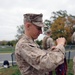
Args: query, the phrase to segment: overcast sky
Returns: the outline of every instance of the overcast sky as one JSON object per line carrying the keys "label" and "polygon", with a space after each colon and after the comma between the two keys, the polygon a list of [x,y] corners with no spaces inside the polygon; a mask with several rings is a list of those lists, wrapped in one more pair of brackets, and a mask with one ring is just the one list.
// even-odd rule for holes
{"label": "overcast sky", "polygon": [[55,11],[55,12],[61,10],[66,10],[68,14],[70,14],[75,15],[75,0],[0,0],[0,41],[3,40],[11,40],[16,39],[15,35],[17,34],[17,26],[22,25],[23,23],[23,14],[28,13],[42,13],[43,15],[43,20],[51,18],[50,17],[52,12]]}

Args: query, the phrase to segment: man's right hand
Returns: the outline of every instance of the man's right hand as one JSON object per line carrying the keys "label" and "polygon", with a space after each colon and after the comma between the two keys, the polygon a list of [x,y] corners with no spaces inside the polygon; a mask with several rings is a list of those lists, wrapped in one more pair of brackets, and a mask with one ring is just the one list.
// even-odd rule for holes
{"label": "man's right hand", "polygon": [[63,37],[59,38],[56,40],[57,45],[61,45],[65,46],[66,42],[66,39]]}

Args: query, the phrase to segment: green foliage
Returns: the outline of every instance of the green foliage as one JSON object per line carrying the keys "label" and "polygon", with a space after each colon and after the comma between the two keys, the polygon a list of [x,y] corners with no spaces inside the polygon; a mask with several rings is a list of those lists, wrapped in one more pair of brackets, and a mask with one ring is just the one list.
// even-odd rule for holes
{"label": "green foliage", "polygon": [[7,44],[7,41],[3,40],[4,41],[0,41],[0,45],[4,45],[3,46]]}
{"label": "green foliage", "polygon": [[16,72],[11,75],[21,75],[20,71],[18,69],[15,71]]}
{"label": "green foliage", "polygon": [[15,46],[18,40],[13,40],[9,41],[0,41],[0,45],[3,46],[7,45],[10,46]]}
{"label": "green foliage", "polygon": [[55,20],[59,17],[64,17],[68,16],[67,13],[67,11],[66,10],[62,11],[64,10],[58,10],[60,11],[52,12],[52,14],[51,19],[52,17],[54,21]]}
{"label": "green foliage", "polygon": [[46,26],[44,28],[44,32],[51,27],[51,21],[46,19],[44,22]]}
{"label": "green foliage", "polygon": [[12,46],[14,45],[9,41],[8,43],[7,41],[7,45]]}
{"label": "green foliage", "polygon": [[71,40],[71,34],[72,36],[71,31],[72,33],[71,29],[72,31],[71,26],[69,26],[65,27],[65,18],[59,17],[53,22],[53,23],[51,27],[53,39],[57,39],[59,37],[65,37],[67,41],[67,45]]}
{"label": "green foliage", "polygon": [[[21,75],[21,74],[17,66],[13,66],[11,67],[6,69],[2,68],[4,69],[0,69],[0,75]],[[73,63],[72,58],[68,64],[68,68],[67,75],[73,75]],[[56,75],[55,72],[56,71],[53,71],[53,75]]]}
{"label": "green foliage", "polygon": [[36,40],[36,42],[39,46],[42,50],[42,40],[38,41],[40,40]]}
{"label": "green foliage", "polygon": [[11,42],[10,43],[11,46],[15,46],[18,40],[12,40],[7,42]]}
{"label": "green foliage", "polygon": [[[64,10],[58,10],[60,11],[53,12],[51,18],[50,16],[50,20],[47,20],[47,18],[44,22],[46,26],[45,28],[44,26],[44,31],[45,31],[50,28],[52,29],[52,36],[54,40],[59,37],[63,37],[62,36],[66,38],[67,42],[68,45],[71,41],[71,37],[74,29],[73,28],[74,24],[75,26],[75,16],[74,16],[70,14],[68,14],[66,10],[62,11]],[[18,34],[16,36],[19,40],[24,32],[24,25],[21,25],[16,27],[19,29],[17,30]]]}
{"label": "green foliage", "polygon": [[36,40],[36,42],[39,46],[42,45],[42,40],[38,41],[40,40]]}
{"label": "green foliage", "polygon": [[75,17],[71,15],[69,15],[68,16],[67,11],[65,11],[59,10],[61,11],[53,12],[53,17],[52,15],[53,21],[51,27],[52,32],[52,36],[54,40],[58,38],[59,37],[65,37],[67,41],[67,45],[68,44],[71,42],[71,38],[73,30],[73,25],[75,25]]}
{"label": "green foliage", "polygon": [[16,36],[19,40],[21,37],[24,33],[24,25],[19,25],[21,26],[17,26],[17,34]]}
{"label": "green foliage", "polygon": [[9,68],[4,68],[0,69],[0,75],[21,75],[19,69],[18,70],[17,66],[13,66]]}
{"label": "green foliage", "polygon": [[73,60],[71,59],[68,65],[68,75],[73,75]]}
{"label": "green foliage", "polygon": [[0,48],[0,53],[13,53],[15,51],[14,47],[8,46],[3,46],[1,47]]}

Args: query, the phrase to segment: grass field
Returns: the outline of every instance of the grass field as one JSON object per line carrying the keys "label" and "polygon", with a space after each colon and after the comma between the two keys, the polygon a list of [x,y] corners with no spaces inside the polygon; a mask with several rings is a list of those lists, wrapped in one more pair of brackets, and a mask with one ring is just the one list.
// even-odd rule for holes
{"label": "grass field", "polygon": [[[19,70],[17,66],[13,66],[7,69],[3,69],[5,68],[0,69],[0,75],[21,75]],[[12,47],[0,47],[0,53],[10,53],[14,52],[15,49]],[[68,64],[68,68],[67,75],[73,75],[73,65],[72,58]],[[57,75],[55,73],[55,70],[53,75]]]}
{"label": "grass field", "polygon": [[10,53],[14,52],[15,48],[14,50],[14,47],[6,46],[2,46],[4,47],[0,47],[0,53]]}
{"label": "grass field", "polygon": [[[0,75],[21,75],[19,70],[17,66],[13,66],[7,69],[2,68],[4,69],[0,69]],[[72,58],[68,64],[68,68],[67,75],[73,75],[73,71],[72,67],[73,69],[73,65]],[[53,75],[57,75],[55,73],[55,71]]]}
{"label": "grass field", "polygon": [[7,68],[4,68],[0,69],[0,75],[21,75],[19,71],[17,66],[12,66],[12,67],[5,69]]}
{"label": "grass field", "polygon": [[66,75],[74,75],[73,72],[73,61],[72,58],[68,64],[68,74]]}

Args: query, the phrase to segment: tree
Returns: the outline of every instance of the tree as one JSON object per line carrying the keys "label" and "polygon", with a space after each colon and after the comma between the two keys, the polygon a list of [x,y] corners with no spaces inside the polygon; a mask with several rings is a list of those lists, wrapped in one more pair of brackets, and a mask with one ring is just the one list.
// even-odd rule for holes
{"label": "tree", "polygon": [[[55,39],[59,37],[63,36],[67,39],[67,43],[70,43],[71,41],[71,36],[73,32],[73,29],[75,32],[75,16],[74,16],[70,14],[71,15],[67,14],[67,12],[65,9],[64,11],[60,10],[59,11],[53,12],[51,18],[50,16],[50,20],[47,20],[47,18],[44,22],[46,26],[44,29],[44,31],[45,31],[50,28],[52,31],[52,35],[53,39]],[[18,30],[17,29],[18,34],[16,35],[18,39],[23,35],[24,31],[24,27],[22,24],[21,26],[17,26]]]}
{"label": "tree", "polygon": [[57,39],[59,37],[64,36],[64,24],[65,26],[64,19],[62,17],[58,17],[52,24],[51,28],[52,32],[53,36],[52,34],[53,39]]}
{"label": "tree", "polygon": [[41,49],[42,47],[42,40],[38,41],[40,40],[36,40],[36,42],[40,47]]}
{"label": "tree", "polygon": [[15,46],[17,42],[17,40],[10,40],[12,41],[8,41],[6,45],[13,46]]}
{"label": "tree", "polygon": [[18,32],[16,36],[19,40],[24,33],[24,25],[19,25],[21,26],[17,26],[17,32]]}
{"label": "tree", "polygon": [[51,26],[51,21],[47,19],[44,21],[44,24],[47,26],[43,27],[43,31],[45,34],[45,30],[46,32],[48,28],[49,29]]}
{"label": "tree", "polygon": [[54,19],[53,20],[51,27],[52,33],[54,35],[52,35],[54,39],[59,38],[57,37],[62,37],[62,36],[66,38],[68,44],[69,43],[71,42],[71,37],[73,30],[73,25],[75,25],[75,16],[69,15],[68,15],[66,11],[60,11],[62,10],[55,12],[52,13],[55,15],[50,17]]}
{"label": "tree", "polygon": [[3,40],[1,42],[0,40],[0,45],[2,45],[2,46],[7,44],[7,41]]}

